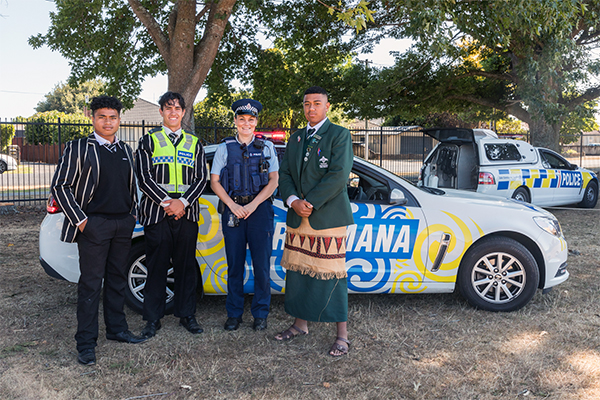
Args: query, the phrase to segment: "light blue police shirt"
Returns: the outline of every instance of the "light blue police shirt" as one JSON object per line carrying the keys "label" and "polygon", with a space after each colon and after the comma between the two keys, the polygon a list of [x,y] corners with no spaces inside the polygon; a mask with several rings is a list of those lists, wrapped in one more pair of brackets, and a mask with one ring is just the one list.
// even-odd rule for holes
{"label": "light blue police shirt", "polygon": [[[220,143],[214,155],[213,160],[211,171],[211,174],[220,175],[221,171],[227,164],[228,151],[227,150],[227,143]],[[276,151],[272,142],[264,139],[265,146],[263,150],[263,154],[265,157],[270,157],[268,161],[270,165],[268,171],[269,173],[274,172],[278,172],[279,168],[279,164],[277,155]]]}

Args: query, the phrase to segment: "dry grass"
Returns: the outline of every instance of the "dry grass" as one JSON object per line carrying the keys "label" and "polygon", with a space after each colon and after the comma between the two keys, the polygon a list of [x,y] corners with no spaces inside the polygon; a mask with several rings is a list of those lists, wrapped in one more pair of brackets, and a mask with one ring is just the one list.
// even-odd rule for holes
{"label": "dry grass", "polygon": [[[352,344],[349,356],[337,360],[326,355],[335,333],[334,324],[312,324],[309,335],[284,344],[275,342],[271,336],[291,323],[283,308],[283,296],[274,296],[269,329],[264,333],[255,333],[250,326],[251,318],[246,311],[247,322],[236,332],[226,332],[221,328],[225,318],[225,297],[207,297],[200,301],[198,318],[205,328],[205,334],[194,337],[179,327],[175,318],[166,317],[157,337],[139,346],[105,341],[102,322],[98,349],[98,364],[92,367],[78,366],[73,336],[75,332],[76,285],[51,278],[39,266],[37,245],[38,227],[44,215],[40,210],[29,209],[15,215],[0,215],[0,399],[7,399],[285,399],[520,399],[600,399],[600,249],[599,238],[600,206],[593,210],[552,210],[561,222],[573,254],[569,258],[571,279],[544,296],[539,291],[527,307],[515,313],[490,313],[472,309],[457,295],[390,296],[382,295],[350,296],[349,325]],[[140,316],[128,310],[129,327],[138,332],[144,326]]]}

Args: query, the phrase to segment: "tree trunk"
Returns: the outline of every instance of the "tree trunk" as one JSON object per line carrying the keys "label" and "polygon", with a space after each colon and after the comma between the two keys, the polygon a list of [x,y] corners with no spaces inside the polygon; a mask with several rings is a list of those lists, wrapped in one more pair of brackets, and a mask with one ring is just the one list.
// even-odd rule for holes
{"label": "tree trunk", "polygon": [[532,117],[530,126],[531,144],[534,146],[547,148],[558,152],[560,151],[559,138],[560,128],[562,124],[560,123],[549,124],[543,117],[537,116],[539,117]]}

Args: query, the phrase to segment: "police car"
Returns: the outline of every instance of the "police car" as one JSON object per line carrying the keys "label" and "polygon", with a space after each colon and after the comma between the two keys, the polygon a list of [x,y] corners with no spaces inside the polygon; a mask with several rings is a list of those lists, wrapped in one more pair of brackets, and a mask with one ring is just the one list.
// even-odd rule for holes
{"label": "police car", "polygon": [[558,206],[578,203],[581,207],[590,208],[595,207],[598,199],[598,178],[595,173],[570,163],[564,158],[552,150],[534,147],[524,141],[508,139],[499,139],[495,132],[485,129],[475,129],[445,128],[443,129],[427,129],[423,132],[439,141],[424,161],[419,178],[418,185],[443,189],[448,188],[475,191],[481,193],[515,199],[541,206]]}
{"label": "police car", "polygon": [[[513,311],[525,306],[539,289],[545,291],[567,280],[567,245],[556,217],[543,209],[517,201],[461,191],[420,187],[360,158],[355,158],[352,172],[348,179],[348,191],[356,224],[348,227],[346,263],[349,293],[397,294],[448,293],[457,290],[475,307],[492,311]],[[217,210],[218,198],[208,189],[199,200],[202,208],[196,254],[202,282],[200,286],[205,294],[227,294],[227,265],[220,216]],[[50,199],[47,214],[40,227],[40,262],[49,275],[76,283],[79,276],[77,246],[59,241],[64,216]],[[143,227],[138,225],[134,232],[129,260],[127,304],[136,311],[142,310],[146,277],[145,254]],[[285,271],[280,264],[285,242],[285,223],[287,210],[280,198],[275,198],[273,205],[275,214],[270,275],[272,294],[285,293]],[[252,262],[248,252],[244,288],[245,293],[253,292]],[[173,274],[171,268],[167,293],[167,310],[171,310]],[[209,165],[217,147],[208,145],[205,149]],[[278,152],[285,149],[277,146]]]}

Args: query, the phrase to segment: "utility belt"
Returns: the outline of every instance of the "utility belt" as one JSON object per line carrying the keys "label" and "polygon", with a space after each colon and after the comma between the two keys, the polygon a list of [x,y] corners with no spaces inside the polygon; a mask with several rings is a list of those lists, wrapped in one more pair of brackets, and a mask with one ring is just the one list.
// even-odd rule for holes
{"label": "utility belt", "polygon": [[[232,200],[237,204],[242,206],[248,204],[254,200],[257,196],[256,195],[240,196],[233,195],[232,197],[231,195]],[[217,210],[220,214],[224,214],[226,206],[223,202],[224,201],[219,200]],[[272,203],[274,198],[274,196],[273,195],[268,198],[265,200]]]}
{"label": "utility belt", "polygon": [[251,202],[256,198],[256,195],[241,196],[237,196],[235,195],[230,197],[232,198],[232,199],[236,204],[243,205],[249,204]]}

